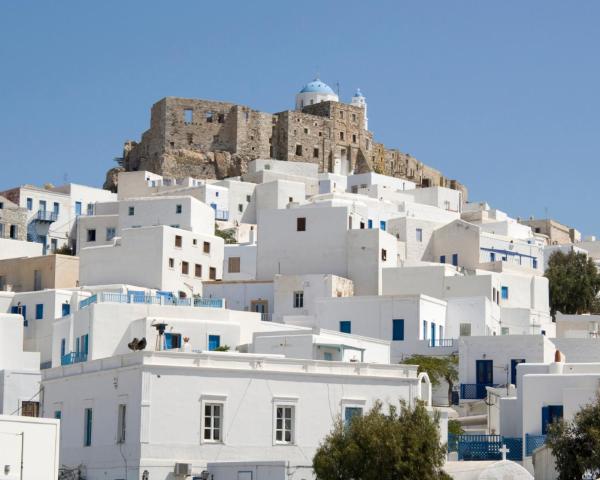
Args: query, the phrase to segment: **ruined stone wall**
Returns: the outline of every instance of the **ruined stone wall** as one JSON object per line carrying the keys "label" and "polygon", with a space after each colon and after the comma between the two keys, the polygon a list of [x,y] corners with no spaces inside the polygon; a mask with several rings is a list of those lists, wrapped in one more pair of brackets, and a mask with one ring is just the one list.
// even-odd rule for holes
{"label": "ruined stone wall", "polygon": [[[0,208],[0,224],[2,227],[0,230],[0,238],[12,238],[23,241],[27,239],[27,210],[21,208],[6,197],[0,196],[0,204],[2,204],[2,208]],[[16,227],[13,229],[14,237],[11,237],[11,226]]]}
{"label": "ruined stone wall", "polygon": [[[422,186],[443,186],[463,191],[466,200],[466,189],[457,181],[447,179],[438,171],[395,149],[387,149],[384,144],[373,142],[373,134],[364,128],[364,108],[348,104],[329,101],[306,106],[300,111],[286,111],[274,114],[257,111],[245,106],[224,102],[168,97],[154,104],[151,111],[151,127],[143,134],[140,142],[126,142],[121,166],[126,170],[148,170],[158,174],[177,177],[190,176],[201,178],[220,178],[244,174],[248,161],[258,158],[274,158],[280,160],[309,162],[318,164],[320,172],[333,171],[336,160],[340,162],[345,170],[360,173],[371,171],[412,180]],[[108,173],[106,188],[114,188],[115,170]]]}

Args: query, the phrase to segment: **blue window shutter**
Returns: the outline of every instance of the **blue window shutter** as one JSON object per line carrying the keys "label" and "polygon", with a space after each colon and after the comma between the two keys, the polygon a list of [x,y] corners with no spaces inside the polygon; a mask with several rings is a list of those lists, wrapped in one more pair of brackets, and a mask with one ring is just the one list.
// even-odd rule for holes
{"label": "blue window shutter", "polygon": [[509,295],[509,290],[507,286],[502,286],[501,289],[501,298],[504,299],[508,299]]}
{"label": "blue window shutter", "polygon": [[76,339],[76,353],[78,354],[80,351],[80,340],[78,336]]}
{"label": "blue window shutter", "polygon": [[218,335],[209,335],[208,347],[209,351],[213,351],[220,347],[220,336]]}
{"label": "blue window shutter", "polygon": [[393,322],[393,340],[398,341],[403,341],[404,339],[404,319],[394,319]]}
{"label": "blue window shutter", "polygon": [[27,316],[26,318],[26,307],[24,304],[22,307],[22,315],[25,320],[26,320]]}
{"label": "blue window shutter", "polygon": [[70,304],[66,303],[64,304],[62,304],[62,316],[66,316],[70,314]]}
{"label": "blue window shutter", "polygon": [[371,229],[373,228],[373,221],[372,219],[368,219],[368,228]]}
{"label": "blue window shutter", "polygon": [[454,266],[458,266],[458,254],[453,254],[452,257],[452,265]]}
{"label": "blue window shutter", "polygon": [[340,321],[339,325],[340,329],[340,332],[350,334],[351,332],[351,322],[349,321]]}
{"label": "blue window shutter", "polygon": [[11,313],[16,314],[18,314],[18,306],[12,306],[11,309]]}
{"label": "blue window shutter", "polygon": [[440,263],[445,264],[446,262],[446,257],[445,255],[441,255],[440,258]]}
{"label": "blue window shutter", "polygon": [[87,355],[88,353],[88,346],[89,338],[88,334],[86,334],[82,336],[82,352]]}
{"label": "blue window shutter", "polygon": [[548,426],[550,422],[550,410],[549,406],[546,406],[542,407],[542,434],[547,434]]}
{"label": "blue window shutter", "polygon": [[35,315],[36,320],[39,320],[43,319],[43,304],[36,304],[36,317]]}
{"label": "blue window shutter", "polygon": [[380,230],[386,231],[386,222],[384,221],[380,221]]}

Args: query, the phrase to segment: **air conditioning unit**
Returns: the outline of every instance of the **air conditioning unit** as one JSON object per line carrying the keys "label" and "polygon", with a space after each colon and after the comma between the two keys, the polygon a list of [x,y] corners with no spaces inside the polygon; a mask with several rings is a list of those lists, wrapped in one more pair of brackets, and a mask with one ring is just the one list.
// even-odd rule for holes
{"label": "air conditioning unit", "polygon": [[176,463],[174,473],[178,476],[187,476],[191,475],[192,469],[192,464],[188,463]]}

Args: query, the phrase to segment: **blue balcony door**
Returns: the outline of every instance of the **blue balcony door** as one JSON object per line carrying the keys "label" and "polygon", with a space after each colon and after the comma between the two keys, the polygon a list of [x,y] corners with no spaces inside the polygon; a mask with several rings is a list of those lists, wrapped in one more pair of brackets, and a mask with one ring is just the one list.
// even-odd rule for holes
{"label": "blue balcony door", "polygon": [[489,385],[493,384],[493,360],[476,360],[476,384]]}
{"label": "blue balcony door", "polygon": [[517,376],[516,378],[517,370],[517,365],[521,363],[525,363],[526,359],[511,359],[511,383],[516,386],[517,384]]}
{"label": "blue balcony door", "polygon": [[209,351],[213,351],[219,348],[220,346],[220,336],[218,335],[209,335],[208,342],[208,347]]}
{"label": "blue balcony door", "polygon": [[66,303],[62,304],[62,315],[63,317],[69,315],[70,313],[70,304]]}
{"label": "blue balcony door", "polygon": [[47,204],[45,200],[40,200],[39,203],[39,210],[42,212],[46,212],[47,210]]}

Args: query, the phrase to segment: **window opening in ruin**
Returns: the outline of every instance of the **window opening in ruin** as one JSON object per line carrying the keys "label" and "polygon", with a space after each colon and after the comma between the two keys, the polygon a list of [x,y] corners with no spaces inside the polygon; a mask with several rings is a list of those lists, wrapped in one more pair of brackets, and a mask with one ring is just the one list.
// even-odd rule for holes
{"label": "window opening in ruin", "polygon": [[340,140],[344,140],[344,132],[339,132],[339,134]]}
{"label": "window opening in ruin", "polygon": [[192,145],[193,143],[193,134],[189,133],[187,135],[187,140],[189,145]]}
{"label": "window opening in ruin", "polygon": [[356,121],[356,114],[353,113],[352,116],[352,120],[355,121]]}
{"label": "window opening in ruin", "polygon": [[225,115],[223,114],[218,114],[218,123],[222,123],[221,124],[225,122]]}
{"label": "window opening in ruin", "polygon": [[344,118],[344,113],[345,112],[341,111],[339,113],[339,118],[342,119]]}
{"label": "window opening in ruin", "polygon": [[320,138],[322,136],[322,132],[319,132],[318,135]]}
{"label": "window opening in ruin", "polygon": [[295,151],[297,156],[302,156],[302,145],[297,144],[296,147]]}
{"label": "window opening in ruin", "polygon": [[356,134],[353,134],[352,137],[352,142],[355,143],[356,143],[357,139],[357,138]]}
{"label": "window opening in ruin", "polygon": [[319,150],[318,148],[314,148],[313,151],[313,158],[318,158],[319,156]]}
{"label": "window opening in ruin", "polygon": [[191,124],[193,121],[193,110],[191,109],[184,109],[184,122],[187,124]]}
{"label": "window opening in ruin", "polygon": [[209,111],[205,113],[205,118],[207,123],[213,123],[213,113],[210,111]]}
{"label": "window opening in ruin", "polygon": [[304,133],[306,134],[310,133],[309,132],[308,128],[304,128]]}

